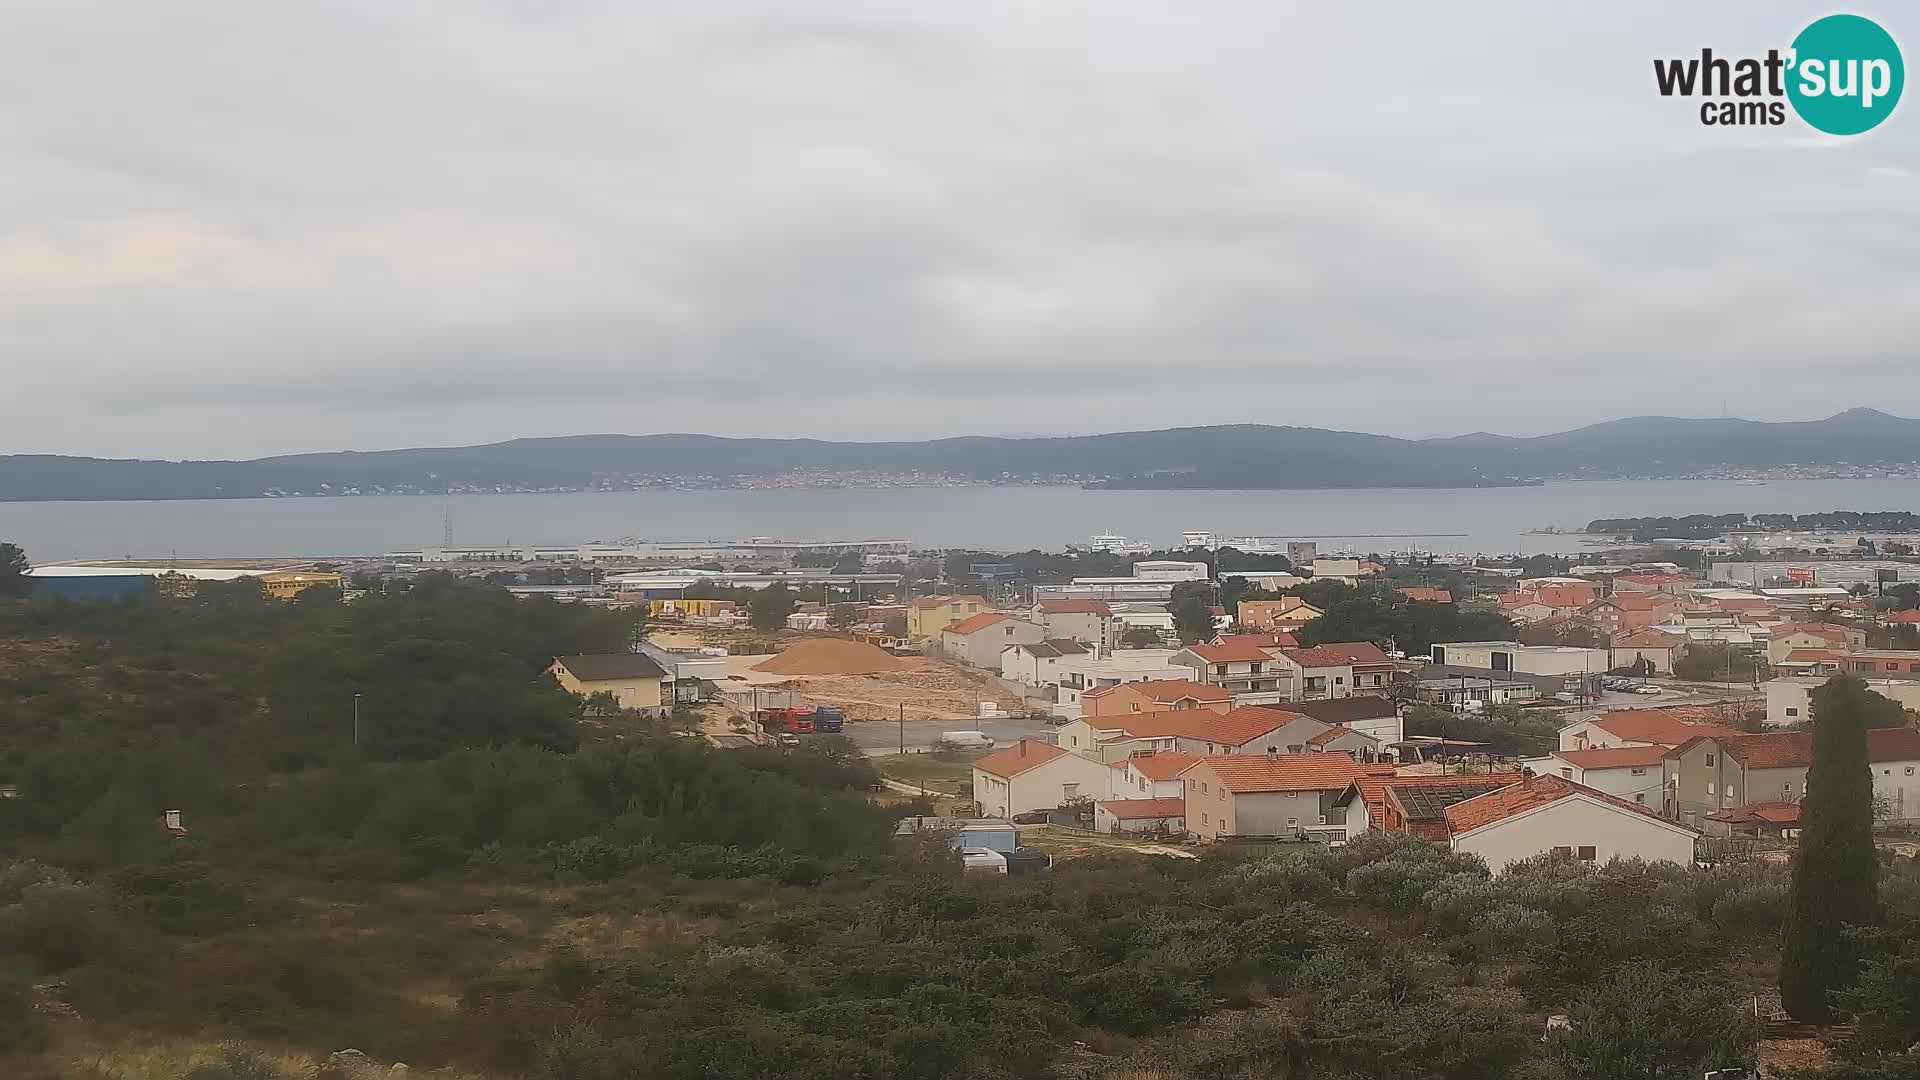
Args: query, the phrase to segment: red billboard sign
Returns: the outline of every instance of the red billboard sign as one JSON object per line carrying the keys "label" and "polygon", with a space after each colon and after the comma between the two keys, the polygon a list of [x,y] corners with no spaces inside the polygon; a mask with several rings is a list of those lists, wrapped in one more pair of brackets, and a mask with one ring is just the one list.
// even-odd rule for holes
{"label": "red billboard sign", "polygon": [[1790,581],[1798,583],[1811,583],[1815,578],[1815,570],[1810,567],[1788,567],[1787,576]]}

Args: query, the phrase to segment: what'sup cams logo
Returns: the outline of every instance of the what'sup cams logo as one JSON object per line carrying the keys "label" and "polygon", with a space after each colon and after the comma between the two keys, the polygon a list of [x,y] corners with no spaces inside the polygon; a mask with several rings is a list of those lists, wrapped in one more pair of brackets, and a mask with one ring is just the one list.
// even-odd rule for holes
{"label": "what'sup cams logo", "polygon": [[1904,84],[1904,67],[1897,43],[1881,26],[1867,18],[1849,13],[1823,17],[1804,28],[1786,50],[1770,49],[1763,58],[1728,59],[1704,47],[1697,58],[1657,59],[1653,62],[1656,86],[1663,97],[1700,98],[1699,121],[1708,126],[1782,125],[1786,122],[1788,105],[1809,126],[1832,135],[1856,135],[1882,124],[1898,104]]}

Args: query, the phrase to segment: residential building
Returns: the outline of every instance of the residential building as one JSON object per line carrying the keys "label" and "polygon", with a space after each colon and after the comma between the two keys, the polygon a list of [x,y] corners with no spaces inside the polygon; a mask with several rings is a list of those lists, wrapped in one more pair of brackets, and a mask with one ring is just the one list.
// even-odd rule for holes
{"label": "residential building", "polygon": [[907,635],[913,640],[938,639],[948,626],[988,610],[992,607],[985,598],[978,595],[963,594],[959,595],[935,595],[914,597],[909,603],[907,613]]}
{"label": "residential building", "polygon": [[1909,609],[1889,612],[1884,620],[1888,626],[1920,625],[1920,609]]}
{"label": "residential building", "polygon": [[1800,804],[1796,802],[1753,803],[1709,814],[1703,819],[1701,827],[1708,835],[1723,837],[1754,837],[1786,840],[1797,836],[1800,828]]}
{"label": "residential building", "polygon": [[1038,601],[1033,607],[1030,620],[1044,626],[1048,639],[1065,639],[1077,641],[1103,654],[1114,650],[1118,635],[1112,609],[1105,601],[1093,599],[1054,599]]}
{"label": "residential building", "polygon": [[1544,622],[1557,616],[1564,610],[1533,599],[1522,599],[1510,603],[1504,602],[1500,605],[1500,613],[1510,621],[1519,626],[1529,626]]}
{"label": "residential building", "polygon": [[1799,650],[1815,650],[1834,653],[1846,653],[1866,648],[1865,630],[1831,623],[1783,623],[1773,627],[1767,646],[1767,659],[1770,664],[1779,665],[1793,652]]}
{"label": "residential building", "polygon": [[1231,693],[1221,688],[1208,686],[1183,679],[1124,682],[1088,691],[1079,695],[1082,715],[1088,718],[1167,710],[1205,709],[1220,713],[1231,711],[1233,706]]}
{"label": "residential building", "polygon": [[1514,784],[1523,778],[1519,772],[1469,775],[1369,775],[1358,777],[1335,801],[1336,807],[1345,807],[1348,838],[1355,838],[1367,832],[1402,833],[1445,844],[1451,838],[1445,813],[1446,806]]}
{"label": "residential building", "polygon": [[1523,761],[1523,766],[1538,775],[1556,775],[1652,809],[1663,807],[1665,778],[1664,764],[1668,748],[1657,744],[1580,750],[1556,750],[1547,756]]}
{"label": "residential building", "polygon": [[1686,641],[1650,629],[1642,629],[1614,637],[1609,647],[1610,657],[1610,671],[1634,667],[1644,660],[1655,674],[1671,674],[1674,662],[1684,653]]}
{"label": "residential building", "polygon": [[1383,758],[1383,741],[1361,732],[1336,725],[1308,739],[1305,748],[1308,752],[1343,753],[1357,761],[1371,762]]}
{"label": "residential building", "polygon": [[[1802,724],[1812,718],[1812,694],[1831,677],[1827,675],[1797,675],[1774,678],[1762,684],[1766,695],[1766,724],[1770,727],[1784,727]],[[1896,702],[1909,711],[1920,711],[1920,680],[1904,678],[1863,678],[1871,691]]]}
{"label": "residential building", "polygon": [[1434,663],[1542,675],[1580,675],[1605,672],[1612,665],[1608,649],[1559,646],[1530,646],[1516,642],[1484,641],[1434,644],[1429,651]]}
{"label": "residential building", "polygon": [[1613,586],[1616,594],[1627,592],[1662,592],[1676,596],[1682,596],[1689,590],[1702,584],[1699,579],[1682,575],[1663,573],[1638,573],[1615,576]]}
{"label": "residential building", "polygon": [[964,619],[945,628],[940,635],[942,653],[950,658],[973,666],[999,671],[1001,654],[1008,646],[1037,643],[1044,640],[1047,631],[1040,625],[997,612],[984,612]]}
{"label": "residential building", "polygon": [[1448,590],[1435,587],[1423,586],[1403,586],[1396,589],[1399,593],[1410,601],[1438,603],[1450,603],[1455,602],[1452,593]]}
{"label": "residential building", "polygon": [[1294,693],[1292,669],[1277,660],[1273,654],[1278,647],[1262,645],[1262,636],[1247,635],[1225,638],[1214,644],[1195,644],[1174,654],[1173,661],[1192,670],[1195,681],[1229,690],[1237,704],[1270,704],[1290,700]]}
{"label": "residential building", "polygon": [[[1804,798],[1812,751],[1812,733],[1803,730],[1712,737],[1704,735],[1670,749],[1664,757],[1668,815],[1692,823],[1719,811],[1758,802],[1796,802]],[[1904,727],[1868,730],[1868,759],[1873,778],[1877,817],[1883,820],[1912,820],[1920,818],[1920,729]]]}
{"label": "residential building", "polygon": [[1059,745],[1073,752],[1088,754],[1110,763],[1140,754],[1171,751],[1201,755],[1223,755],[1309,752],[1311,739],[1327,730],[1329,726],[1305,716],[1272,708],[1244,707],[1220,714],[1206,709],[1166,710],[1110,716],[1085,716],[1060,727],[1057,736]]}
{"label": "residential building", "polygon": [[1892,680],[1920,680],[1920,650],[1876,650],[1856,649],[1849,654],[1842,666],[1842,670],[1865,679]]}
{"label": "residential building", "polygon": [[281,600],[291,600],[309,588],[322,587],[340,589],[344,587],[344,578],[340,573],[306,570],[296,571],[273,571],[258,575],[255,579],[268,597]]}
{"label": "residential building", "polygon": [[1185,790],[1180,775],[1203,755],[1175,751],[1137,753],[1110,763],[1111,773],[1108,799],[1147,799],[1180,797]]}
{"label": "residential building", "polygon": [[1386,694],[1397,672],[1394,662],[1371,642],[1338,642],[1301,648],[1277,650],[1276,657],[1292,671],[1294,700],[1309,700],[1346,697],[1357,693]]}
{"label": "residential building", "polygon": [[667,711],[663,701],[662,682],[667,672],[648,655],[640,653],[577,655],[555,657],[548,670],[562,688],[582,698],[608,694],[620,709],[636,710],[658,715]]}
{"label": "residential building", "polygon": [[1288,703],[1285,710],[1308,716],[1325,724],[1343,727],[1369,736],[1383,745],[1399,742],[1404,738],[1404,723],[1398,705],[1389,698],[1369,694],[1355,696]]}
{"label": "residential building", "polygon": [[1089,647],[1072,639],[1049,639],[1036,642],[1011,645],[1004,648],[1001,654],[1000,674],[1003,679],[1033,686],[1058,685],[1062,672],[1060,666],[1061,660],[1088,655]]}
{"label": "residential building", "polygon": [[1189,834],[1208,840],[1243,837],[1299,837],[1343,842],[1348,836],[1345,808],[1338,805],[1338,798],[1357,777],[1391,772],[1393,767],[1360,765],[1339,754],[1278,754],[1204,758],[1184,771],[1187,827]]}
{"label": "residential building", "polygon": [[1078,716],[1082,710],[1081,697],[1087,692],[1128,682],[1183,680],[1190,678],[1192,670],[1172,663],[1173,649],[1122,649],[1103,656],[1088,654],[1077,657],[1063,657],[1059,667],[1060,674],[1056,711],[1061,715]]}
{"label": "residential building", "polygon": [[1647,808],[1559,776],[1539,775],[1445,807],[1452,849],[1480,856],[1496,874],[1518,861],[1549,853],[1557,853],[1588,862],[1603,863],[1618,858],[1693,864],[1698,831],[1658,816]]}
{"label": "residential building", "polygon": [[1668,594],[1655,592],[1627,592],[1599,598],[1579,609],[1579,614],[1608,638],[1632,633],[1663,621],[1681,605],[1679,599]]}
{"label": "residential building", "polygon": [[1284,596],[1277,599],[1240,600],[1237,606],[1235,621],[1250,630],[1283,631],[1296,631],[1324,613],[1320,610],[1296,596]]}
{"label": "residential building", "polygon": [[1179,796],[1164,798],[1115,800],[1098,803],[1095,809],[1095,829],[1099,833],[1165,835],[1185,832],[1185,799]]}
{"label": "residential building", "polygon": [[1107,791],[1110,770],[1106,764],[1046,743],[1023,739],[973,762],[973,797],[987,817],[1007,817],[1032,810],[1052,808],[1078,798],[1097,799]]}
{"label": "residential building", "polygon": [[1742,734],[1740,730],[1727,722],[1738,717],[1744,706],[1734,703],[1720,706],[1685,706],[1667,709],[1617,710],[1579,719],[1561,728],[1559,732],[1559,750],[1576,750],[1636,746],[1658,746],[1671,748],[1700,735],[1718,736]]}

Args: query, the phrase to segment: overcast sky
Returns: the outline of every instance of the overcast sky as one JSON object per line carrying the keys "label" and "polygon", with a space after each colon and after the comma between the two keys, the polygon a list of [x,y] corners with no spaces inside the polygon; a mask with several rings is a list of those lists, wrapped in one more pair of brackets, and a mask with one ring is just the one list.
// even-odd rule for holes
{"label": "overcast sky", "polygon": [[[1526,435],[1645,412],[1805,420],[1863,403],[1920,416],[1920,100],[1858,139],[1821,139],[1803,125],[1718,130],[1652,88],[1654,56],[1764,53],[1831,8],[1805,4],[1355,5],[1089,0],[764,4],[544,0],[458,3],[62,0],[0,9],[0,452],[196,457],[479,442],[530,435],[670,431],[855,438],[1076,433],[1226,422],[1271,422],[1420,435],[1489,430]],[[1876,17],[1920,60],[1920,10],[1887,2],[1854,9]]]}

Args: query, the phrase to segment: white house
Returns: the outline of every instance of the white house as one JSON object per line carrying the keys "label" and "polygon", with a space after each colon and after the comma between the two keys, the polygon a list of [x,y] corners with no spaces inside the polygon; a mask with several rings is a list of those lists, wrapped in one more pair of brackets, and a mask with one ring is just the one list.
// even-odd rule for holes
{"label": "white house", "polygon": [[1033,686],[1058,685],[1062,674],[1060,663],[1065,659],[1087,655],[1090,648],[1072,639],[1049,639],[1043,641],[1005,646],[1001,653],[1000,674],[1003,679]]}
{"label": "white house", "polygon": [[1274,704],[1291,700],[1294,695],[1294,669],[1278,656],[1278,648],[1261,644],[1260,635],[1242,635],[1224,639],[1214,644],[1194,644],[1175,653],[1173,661],[1189,669],[1194,681],[1230,690],[1236,704],[1248,705]]}
{"label": "white house", "polygon": [[1097,804],[1095,810],[1095,830],[1101,833],[1127,833],[1150,834],[1179,833],[1185,832],[1185,800],[1182,795],[1164,798],[1107,801]]}
{"label": "white house", "polygon": [[1638,805],[1556,775],[1537,775],[1500,789],[1450,805],[1445,810],[1452,849],[1481,856],[1496,874],[1518,861],[1550,852],[1589,862],[1604,863],[1616,858],[1636,858],[1692,865],[1698,832],[1667,820]]}
{"label": "white house", "polygon": [[1035,643],[1044,640],[1046,633],[1042,626],[1001,613],[982,612],[945,627],[941,633],[942,653],[951,658],[977,667],[998,671],[1001,666],[1001,654],[1008,645]]}
{"label": "white house", "polygon": [[1232,755],[1299,754],[1311,752],[1310,741],[1331,726],[1299,714],[1261,707],[1242,707],[1222,714],[1204,708],[1152,711],[1083,717],[1062,726],[1057,733],[1060,745],[1074,752],[1091,754],[1107,762],[1120,761],[1138,753],[1169,751],[1201,755]]}
{"label": "white house", "polygon": [[1204,562],[1165,560],[1141,560],[1133,564],[1133,576],[1139,580],[1176,582],[1203,581],[1208,579],[1208,564]]}
{"label": "white house", "polygon": [[1557,750],[1546,756],[1522,761],[1524,766],[1539,775],[1555,775],[1643,806],[1657,809],[1663,806],[1664,762],[1668,748],[1656,745],[1576,750]]}
{"label": "white house", "polygon": [[[1707,721],[1693,722],[1692,717],[1671,709],[1647,709],[1643,710],[1616,710],[1577,720],[1559,730],[1559,750],[1580,750],[1613,747],[1646,746],[1675,747],[1697,736],[1715,736],[1738,735],[1740,731],[1726,724]],[[1693,715],[1712,712],[1709,708],[1692,707],[1686,710]]]}
{"label": "white house", "polygon": [[1109,655],[1097,657],[1090,654],[1061,658],[1057,712],[1068,717],[1080,715],[1080,697],[1088,692],[1128,682],[1159,681],[1190,678],[1193,670],[1171,663],[1176,650],[1168,649],[1117,650]]}
{"label": "white house", "polygon": [[1181,796],[1185,790],[1179,774],[1200,759],[1199,755],[1175,751],[1135,754],[1110,765],[1111,774],[1107,798],[1113,800],[1149,799]]}
{"label": "white house", "polygon": [[[1812,692],[1826,682],[1827,678],[1799,676],[1775,678],[1765,683],[1767,706],[1766,725],[1776,727],[1799,724],[1811,717]],[[1920,679],[1877,679],[1863,677],[1873,692],[1897,702],[1906,710],[1920,710]]]}
{"label": "white house", "polygon": [[1111,771],[1108,765],[1049,744],[1023,739],[973,762],[973,794],[985,817],[1007,817],[1032,810],[1053,808],[1075,798],[1099,799],[1107,792]]}
{"label": "white house", "polygon": [[1367,735],[1383,745],[1398,742],[1404,738],[1404,722],[1397,704],[1391,699],[1379,695],[1364,694],[1347,697],[1290,703],[1284,707],[1289,711],[1298,712],[1330,725],[1340,726]]}

